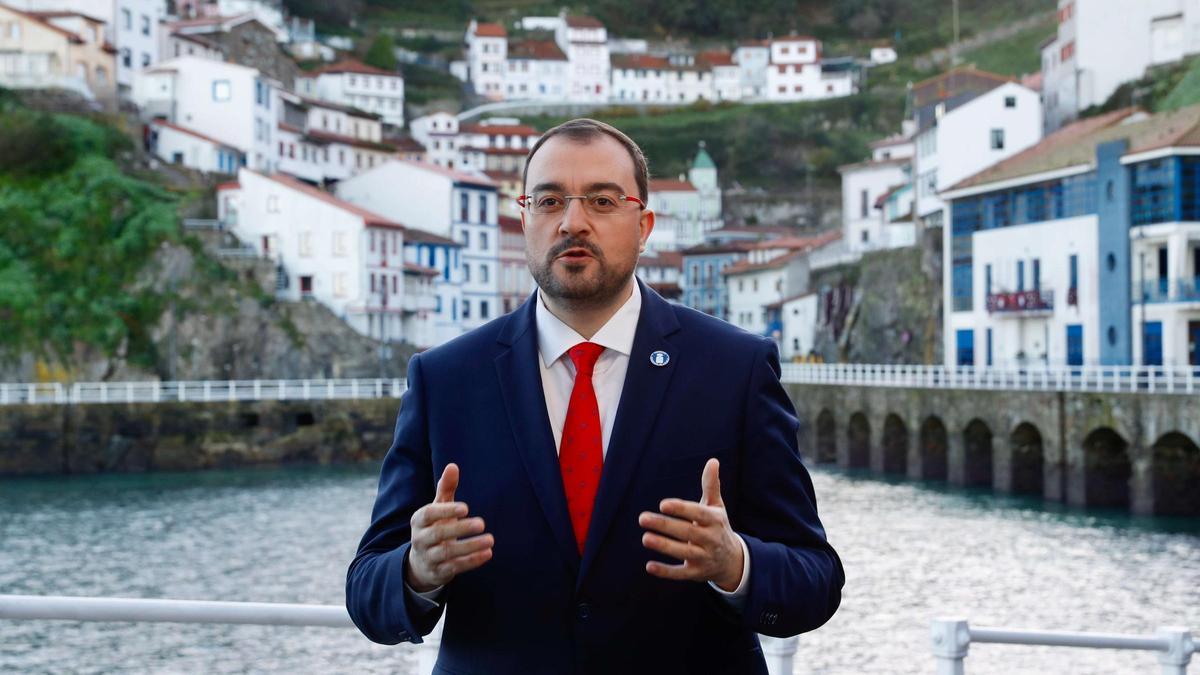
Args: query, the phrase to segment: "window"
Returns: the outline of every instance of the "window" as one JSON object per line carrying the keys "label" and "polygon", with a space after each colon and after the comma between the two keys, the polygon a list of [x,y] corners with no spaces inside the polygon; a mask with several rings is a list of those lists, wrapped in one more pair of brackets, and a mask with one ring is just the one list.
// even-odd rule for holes
{"label": "window", "polygon": [[347,234],[344,232],[335,232],[333,236],[333,254],[337,257],[343,257],[347,255]]}
{"label": "window", "polygon": [[309,257],[313,255],[312,248],[312,235],[311,231],[306,231],[301,233],[299,243],[299,254],[304,257]]}
{"label": "window", "polygon": [[485,251],[488,250],[488,232],[480,232],[480,248]]}
{"label": "window", "polygon": [[1083,326],[1079,324],[1066,325],[1067,361],[1067,365],[1072,366],[1083,366]]}
{"label": "window", "polygon": [[1005,108],[1016,108],[1017,102],[1015,96],[1006,96],[1004,100],[1004,104]]}
{"label": "window", "polygon": [[465,320],[470,318],[470,301],[467,299],[463,299],[462,306],[462,316]]}
{"label": "window", "polygon": [[868,204],[869,200],[869,194],[867,189],[862,189],[860,195],[860,218],[866,218],[869,214],[869,208]]}
{"label": "window", "polygon": [[151,62],[151,55],[148,53],[142,53],[141,66],[144,68],[150,66]]}
{"label": "window", "polygon": [[[486,196],[480,195],[478,200],[479,210],[479,216],[478,223],[487,223],[488,219],[487,215],[488,209],[488,200]],[[486,248],[486,244],[482,244],[485,248]]]}
{"label": "window", "polygon": [[1004,129],[992,129],[990,133],[990,147],[994,150],[1000,150],[1004,149]]}
{"label": "window", "polygon": [[464,229],[461,233],[462,237],[461,237],[463,245],[466,249],[470,247],[470,231]]}
{"label": "window", "polygon": [[[481,283],[489,283],[489,267],[486,265],[481,265],[480,268]],[[481,311],[481,316],[486,317],[486,313]]]}
{"label": "window", "polygon": [[973,366],[975,361],[974,356],[974,332],[970,329],[962,329],[956,331],[956,364],[960,366]]}
{"label": "window", "polygon": [[150,28],[151,24],[150,17],[144,14],[140,16],[141,20],[141,33],[146,36],[150,36]]}
{"label": "window", "polygon": [[1032,261],[1032,290],[1037,291],[1041,291],[1040,278],[1040,259],[1034,258]]}
{"label": "window", "polygon": [[480,319],[488,319],[490,315],[490,305],[488,301],[484,300],[480,302]]}
{"label": "window", "polygon": [[132,54],[130,48],[121,48],[121,62],[122,66],[128,68],[132,67]]}
{"label": "window", "polygon": [[376,248],[376,241],[375,232],[369,232],[369,251],[374,252]]}
{"label": "window", "polygon": [[132,14],[130,10],[126,8],[121,10],[121,15],[122,25],[124,29],[128,30],[132,30]]}
{"label": "window", "polygon": [[[469,218],[469,195],[465,192],[460,193],[460,221],[464,222],[468,222]],[[465,240],[464,244],[469,245],[468,240]]]}
{"label": "window", "polygon": [[347,274],[343,272],[336,274],[334,278],[334,294],[338,297],[345,297],[347,294]]}
{"label": "window", "polygon": [[1024,260],[1018,260],[1016,270],[1016,283],[1017,291],[1020,292],[1025,290],[1024,277]]}
{"label": "window", "polygon": [[462,267],[463,267],[463,278],[464,282],[471,282],[471,268],[469,263],[464,263]]}
{"label": "window", "polygon": [[267,213],[277,213],[280,211],[279,204],[279,199],[277,195],[269,195],[267,201]]}
{"label": "window", "polygon": [[231,86],[229,80],[217,80],[212,82],[212,97],[214,102],[224,102],[230,100],[231,96]]}
{"label": "window", "polygon": [[985,264],[985,297],[992,295],[992,264]]}
{"label": "window", "polygon": [[1072,254],[1069,258],[1069,289],[1074,290],[1078,288],[1078,254]]}

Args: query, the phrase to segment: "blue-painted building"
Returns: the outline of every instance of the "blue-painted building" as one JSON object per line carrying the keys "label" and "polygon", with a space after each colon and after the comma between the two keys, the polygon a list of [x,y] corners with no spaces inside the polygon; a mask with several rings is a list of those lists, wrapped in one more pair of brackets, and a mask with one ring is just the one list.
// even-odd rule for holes
{"label": "blue-painted building", "polygon": [[1035,367],[1039,365],[1200,365],[1200,105],[1154,116],[1128,109],[1077,122],[1044,139],[1041,143],[943,191],[949,226],[944,229],[944,351],[948,365]]}
{"label": "blue-painted building", "polygon": [[702,244],[683,250],[683,304],[722,319],[729,320],[728,295],[723,274],[725,268],[745,258],[753,246],[750,242],[731,241],[731,242]]}

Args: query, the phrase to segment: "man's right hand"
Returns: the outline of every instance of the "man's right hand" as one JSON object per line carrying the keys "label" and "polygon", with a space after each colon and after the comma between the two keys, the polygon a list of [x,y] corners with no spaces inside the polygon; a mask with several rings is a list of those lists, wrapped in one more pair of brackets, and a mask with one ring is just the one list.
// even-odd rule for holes
{"label": "man's right hand", "polygon": [[418,509],[410,519],[412,544],[409,553],[405,579],[413,590],[423,593],[436,589],[450,582],[456,575],[479,567],[492,558],[493,535],[484,533],[485,526],[482,518],[467,518],[468,508],[465,503],[453,501],[459,482],[459,468],[452,463],[447,465],[438,483],[434,501]]}

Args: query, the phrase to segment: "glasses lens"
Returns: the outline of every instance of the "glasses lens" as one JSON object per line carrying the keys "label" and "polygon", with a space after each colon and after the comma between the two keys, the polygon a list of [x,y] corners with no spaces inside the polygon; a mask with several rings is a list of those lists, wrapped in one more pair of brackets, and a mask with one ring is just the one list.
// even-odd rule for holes
{"label": "glasses lens", "polygon": [[609,214],[617,211],[621,203],[619,195],[612,193],[595,193],[587,196],[586,201],[589,210],[596,214]]}
{"label": "glasses lens", "polygon": [[563,195],[557,193],[543,192],[533,194],[530,204],[531,211],[536,214],[550,214],[562,211],[566,202]]}

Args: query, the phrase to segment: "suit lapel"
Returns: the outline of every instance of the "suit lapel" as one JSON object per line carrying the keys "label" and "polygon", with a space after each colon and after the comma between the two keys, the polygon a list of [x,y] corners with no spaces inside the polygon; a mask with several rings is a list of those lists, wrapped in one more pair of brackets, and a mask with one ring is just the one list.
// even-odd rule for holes
{"label": "suit lapel", "polygon": [[543,512],[565,559],[574,573],[578,571],[579,555],[568,513],[565,496],[541,381],[534,312],[536,300],[535,295],[511,315],[497,340],[508,347],[501,351],[494,361],[504,404],[519,453]]}
{"label": "suit lapel", "polygon": [[[654,292],[644,288],[639,280],[638,291],[642,293],[642,307],[614,425],[603,467],[600,484],[587,535],[577,586],[582,583],[611,525],[616,512],[644,454],[644,447],[655,426],[657,414],[680,356],[678,349],[666,337],[677,330],[679,325],[669,304]],[[671,358],[665,366],[652,365],[649,355],[661,350]]]}

